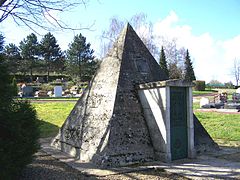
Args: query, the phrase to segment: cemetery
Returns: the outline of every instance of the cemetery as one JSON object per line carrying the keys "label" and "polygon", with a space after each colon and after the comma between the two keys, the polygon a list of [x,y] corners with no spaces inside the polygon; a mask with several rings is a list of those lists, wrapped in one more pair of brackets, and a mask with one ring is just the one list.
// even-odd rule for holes
{"label": "cemetery", "polygon": [[[69,154],[77,159],[79,163],[92,163],[101,167],[117,167],[134,163],[153,161],[158,160],[168,162],[178,159],[187,158],[195,158],[197,153],[209,151],[217,151],[219,148],[209,135],[193,113],[192,106],[192,88],[193,84],[178,80],[165,80],[165,74],[155,68],[154,63],[150,54],[129,24],[123,31],[114,45],[114,47],[103,61],[96,75],[68,117],[55,138],[52,143],[54,147]],[[136,82],[140,85],[138,87],[134,86]],[[176,116],[176,122],[174,122],[174,116]],[[144,118],[147,123],[144,123]]]}
{"label": "cemetery", "polygon": [[[240,99],[238,89],[230,96],[224,92],[217,93],[210,97],[204,96],[194,102],[193,88],[195,84],[190,81],[175,79],[169,79],[157,63],[129,23],[122,31],[111,49],[103,60],[94,76],[90,82],[74,84],[62,79],[56,79],[52,82],[47,83],[41,78],[37,77],[33,83],[19,83],[19,97],[31,100],[40,118],[40,134],[41,151],[67,164],[80,172],[92,176],[103,177],[114,176],[118,173],[125,173],[129,171],[142,172],[143,168],[150,172],[152,167],[165,170],[169,173],[180,173],[172,178],[187,177],[191,179],[196,171],[203,176],[202,172],[211,174],[217,163],[223,163],[215,157],[226,157],[236,159],[223,174],[216,172],[216,177],[237,177],[238,165],[235,161],[239,155],[238,149],[225,148],[221,145],[237,142],[233,146],[239,147],[240,137],[238,130],[238,124],[226,128],[221,126],[226,121],[220,121],[216,114],[203,113],[198,109],[232,109],[238,112]],[[59,102],[46,102],[42,104],[32,100],[40,98],[68,98],[70,97],[80,97],[74,102],[67,101]],[[238,123],[238,114],[231,114],[231,118],[223,114],[225,120]],[[213,169],[201,170],[205,166],[211,166]],[[218,138],[227,140],[222,143]],[[210,162],[207,158],[214,158]],[[198,167],[198,163],[205,164]],[[197,103],[199,108],[195,108]],[[229,174],[230,169],[233,173]],[[231,134],[228,133],[231,128]]]}
{"label": "cemetery", "polygon": [[[225,92],[221,92],[210,97],[202,97],[198,102],[200,109],[210,109],[233,110],[237,113],[230,117],[222,115],[227,121],[231,121],[237,124],[227,128],[218,129],[216,121],[212,130],[212,120],[216,114],[212,114],[209,118],[207,113],[201,113],[193,100],[193,88],[195,84],[191,81],[180,79],[170,79],[159,65],[131,26],[127,24],[103,60],[90,82],[73,83],[62,78],[46,83],[43,78],[38,77],[31,83],[22,82],[18,84],[19,92],[16,99],[23,98],[35,99],[42,98],[61,98],[78,97],[77,102],[64,102],[60,105],[47,104],[41,105],[33,101],[31,105],[36,108],[39,118],[41,153],[54,158],[51,162],[58,160],[67,164],[80,172],[91,176],[104,177],[132,171],[152,170],[152,167],[172,173],[180,173],[172,176],[192,178],[197,171],[200,177],[206,173],[210,174],[217,168],[216,164],[224,167],[224,162],[217,158],[227,158],[226,162],[231,163],[224,172],[216,172],[215,177],[238,177],[238,162],[240,153],[238,149],[240,138],[238,129],[239,121],[237,122],[240,109],[240,89],[238,89],[230,96]],[[236,140],[236,149],[222,147],[223,143],[217,140],[223,138],[229,143]],[[60,109],[53,113],[52,109]],[[211,166],[207,170],[202,167]],[[226,123],[221,121],[220,126]],[[228,135],[224,134],[227,130]]]}
{"label": "cemetery", "polygon": [[36,0],[1,0],[0,5],[0,173],[0,180],[17,179],[21,180],[70,179],[109,180],[114,179],[125,180],[136,179],[165,180],[178,179],[182,180],[217,179],[240,179],[240,54],[238,50],[240,41],[239,2],[232,0],[226,2],[204,1],[187,2],[174,0],[170,3],[163,0],[151,2],[145,1],[100,1],[82,0],[64,1],[54,0],[50,1]]}
{"label": "cemetery", "polygon": [[204,109],[209,109],[213,108],[226,110],[230,109],[232,110],[236,110],[236,112],[240,112],[240,88],[238,88],[229,98],[228,94],[225,92],[218,93],[218,94],[213,96],[212,103],[208,98],[202,97],[200,101],[200,107]]}
{"label": "cemetery", "polygon": [[81,82],[75,85],[74,85],[72,81],[68,81],[57,79],[52,82],[48,83],[44,81],[39,82],[38,77],[37,78],[35,82],[31,83],[22,82],[17,84],[18,88],[18,97],[25,98],[34,98],[32,97],[39,98],[48,98],[55,97],[59,98],[64,97],[66,98],[71,97],[80,97],[82,93],[87,86],[87,83],[81,83]]}

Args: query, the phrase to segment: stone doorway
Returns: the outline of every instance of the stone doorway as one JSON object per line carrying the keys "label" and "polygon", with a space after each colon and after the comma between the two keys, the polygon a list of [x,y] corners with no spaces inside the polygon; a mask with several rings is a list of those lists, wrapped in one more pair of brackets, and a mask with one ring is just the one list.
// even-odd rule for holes
{"label": "stone doorway", "polygon": [[152,142],[153,142],[154,151],[156,160],[162,160],[166,162],[179,159],[187,158],[191,158],[195,157],[194,140],[194,125],[193,120],[192,97],[192,83],[180,80],[168,80],[166,81],[161,81],[143,84],[139,85],[139,89],[138,92],[143,109],[145,118],[147,123]]}

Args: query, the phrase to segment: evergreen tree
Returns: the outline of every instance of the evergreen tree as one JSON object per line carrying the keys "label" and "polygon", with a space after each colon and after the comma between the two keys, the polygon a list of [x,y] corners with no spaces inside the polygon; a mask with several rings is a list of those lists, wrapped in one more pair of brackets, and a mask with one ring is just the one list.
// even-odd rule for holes
{"label": "evergreen tree", "polygon": [[64,61],[63,55],[55,37],[54,37],[50,32],[46,34],[41,41],[40,46],[41,52],[41,56],[44,58],[46,67],[47,75],[47,82],[49,79],[49,75],[51,71],[58,71],[60,66],[62,69],[64,66]]}
{"label": "evergreen tree", "polygon": [[37,61],[39,53],[39,44],[37,38],[37,36],[33,33],[26,37],[26,39],[22,39],[24,40],[20,42],[20,46],[19,47],[21,51],[21,55],[24,60],[25,64],[24,62],[25,69],[26,68],[30,70],[31,80],[32,81],[33,72],[33,68],[37,66]]}
{"label": "evergreen tree", "polygon": [[13,87],[11,83],[11,78],[8,72],[8,68],[2,55],[0,55],[0,119],[0,169],[1,179],[18,179],[18,177],[21,172],[26,165],[32,161],[33,155],[38,149],[39,145],[38,144],[39,132],[37,119],[36,112],[33,108],[28,102],[13,100],[14,92]]}
{"label": "evergreen tree", "polygon": [[13,95],[16,96],[18,95],[18,88],[17,84],[16,79],[17,78],[13,77],[12,81]]}
{"label": "evergreen tree", "polygon": [[6,45],[4,49],[3,54],[5,55],[6,61],[5,61],[8,65],[8,66],[10,73],[16,74],[18,72],[23,70],[24,72],[23,68],[24,70],[24,63],[22,63],[22,59],[21,57],[19,48],[15,45],[16,44],[11,43],[7,45]]}
{"label": "evergreen tree", "polygon": [[68,72],[69,70],[70,74],[75,75],[79,77],[81,81],[85,81],[90,79],[93,72],[92,73],[92,68],[95,68],[96,64],[94,60],[93,62],[94,56],[93,57],[94,50],[90,48],[91,44],[90,43],[86,43],[86,38],[80,33],[80,34],[75,36],[73,42],[69,45],[69,49],[67,50],[68,68]]}
{"label": "evergreen tree", "polygon": [[0,54],[1,54],[4,48],[4,37],[1,33],[0,35]]}
{"label": "evergreen tree", "polygon": [[193,69],[192,64],[188,50],[187,50],[185,58],[185,64],[184,62],[185,66],[184,79],[188,81],[191,81],[196,80],[195,74]]}
{"label": "evergreen tree", "polygon": [[168,70],[166,58],[165,53],[162,45],[161,51],[159,63],[160,66],[167,76],[168,78],[169,76],[169,70]]}

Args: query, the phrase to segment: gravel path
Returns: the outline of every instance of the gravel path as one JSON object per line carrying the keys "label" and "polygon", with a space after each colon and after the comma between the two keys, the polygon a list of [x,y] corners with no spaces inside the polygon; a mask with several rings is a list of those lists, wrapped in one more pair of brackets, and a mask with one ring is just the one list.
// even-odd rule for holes
{"label": "gravel path", "polygon": [[[20,180],[48,180],[56,179],[60,180],[67,179],[86,179],[87,177],[83,175],[74,169],[70,167],[64,163],[59,161],[55,159],[51,156],[40,150],[39,152],[34,155],[34,159],[32,163],[29,165],[27,167],[23,172],[21,178],[20,176]],[[91,179],[95,179],[97,178],[93,178]],[[90,179],[92,178],[87,178]]]}
{"label": "gravel path", "polygon": [[165,180],[174,179],[188,179],[175,174],[171,174],[167,172],[166,172],[162,169],[151,169],[143,171],[128,173],[122,174],[124,173],[118,174],[98,177],[85,175],[62,162],[61,162],[54,158],[50,155],[46,154],[44,151],[40,150],[39,152],[34,155],[34,161],[29,165],[27,167],[23,172],[20,178],[20,180],[55,180],[53,179],[62,180],[76,180],[80,179],[82,180],[86,179],[90,180],[99,179],[105,179],[103,180],[112,179],[124,180],[133,179],[149,179],[154,180],[161,179]]}

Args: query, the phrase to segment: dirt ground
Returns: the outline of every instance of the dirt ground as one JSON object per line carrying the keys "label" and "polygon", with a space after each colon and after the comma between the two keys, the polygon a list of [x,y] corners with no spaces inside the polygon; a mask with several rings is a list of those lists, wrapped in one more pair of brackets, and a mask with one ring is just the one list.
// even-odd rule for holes
{"label": "dirt ground", "polygon": [[81,173],[81,172],[54,158],[50,155],[41,150],[39,152],[35,154],[34,159],[34,161],[29,165],[27,167],[23,172],[20,178],[20,180],[49,180],[56,179],[60,180],[71,179],[71,180],[86,179],[92,180],[97,179],[111,180],[112,179],[125,180],[136,179],[143,180],[148,179],[155,180],[162,179],[164,180],[177,179],[183,180],[188,179],[179,175],[167,172],[163,169],[150,169],[142,171],[126,173],[117,173],[113,175],[101,176],[91,176]]}

